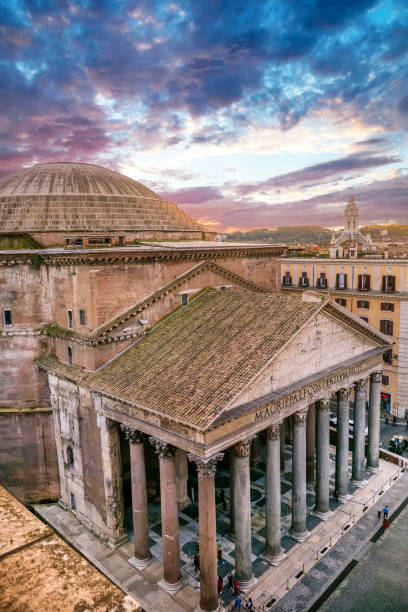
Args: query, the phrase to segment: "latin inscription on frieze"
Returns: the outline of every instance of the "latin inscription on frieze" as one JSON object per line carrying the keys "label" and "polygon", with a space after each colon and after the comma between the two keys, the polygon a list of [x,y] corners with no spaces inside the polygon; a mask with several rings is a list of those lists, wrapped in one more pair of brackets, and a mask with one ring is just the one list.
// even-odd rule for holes
{"label": "latin inscription on frieze", "polygon": [[306,399],[312,401],[322,391],[329,390],[341,383],[346,381],[351,377],[362,372],[365,368],[365,364],[357,364],[320,380],[305,386],[274,401],[258,410],[255,414],[255,422],[266,418]]}

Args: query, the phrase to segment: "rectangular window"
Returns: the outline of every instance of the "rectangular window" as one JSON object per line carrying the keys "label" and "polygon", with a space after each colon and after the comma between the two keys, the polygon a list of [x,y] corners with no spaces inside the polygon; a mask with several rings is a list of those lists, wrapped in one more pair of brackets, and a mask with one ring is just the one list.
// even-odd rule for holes
{"label": "rectangular window", "polygon": [[360,316],[360,320],[361,319],[367,323],[369,322],[368,317],[364,316]]}
{"label": "rectangular window", "polygon": [[347,289],[347,274],[343,273],[339,273],[337,274],[336,275],[336,288],[339,289]]}
{"label": "rectangular window", "polygon": [[382,375],[382,385],[388,386],[390,381],[390,377],[387,375]]}
{"label": "rectangular window", "polygon": [[69,329],[73,329],[73,314],[72,310],[67,310],[68,316],[68,325]]}
{"label": "rectangular window", "polygon": [[68,360],[69,365],[72,365],[72,349],[69,345],[67,348]]}
{"label": "rectangular window", "polygon": [[286,270],[285,275],[283,278],[283,285],[290,286],[292,283],[292,279],[288,270],[287,272]]}
{"label": "rectangular window", "polygon": [[307,272],[302,272],[299,281],[299,286],[304,287],[308,287],[309,283]]}
{"label": "rectangular window", "polygon": [[380,321],[380,331],[384,334],[393,336],[393,321],[387,320],[389,319],[385,319]]}
{"label": "rectangular window", "polygon": [[362,274],[358,276],[358,289],[363,291],[366,290],[370,290],[370,275]]}
{"label": "rectangular window", "polygon": [[392,364],[393,355],[392,350],[391,348],[383,353],[383,361],[386,363]]}
{"label": "rectangular window", "polygon": [[395,291],[395,276],[387,275],[386,275],[382,277],[382,291],[386,291],[384,292],[391,291]]}
{"label": "rectangular window", "polygon": [[11,326],[12,324],[12,311],[9,309],[5,310],[4,311],[4,324],[7,326]]}
{"label": "rectangular window", "polygon": [[338,304],[344,307],[347,307],[347,300],[343,298],[336,298],[335,301]]}
{"label": "rectangular window", "polygon": [[70,495],[71,499],[71,506],[72,510],[76,511],[76,499],[75,494],[71,493]]}
{"label": "rectangular window", "polygon": [[181,298],[182,298],[181,302],[183,306],[188,304],[188,294],[186,293],[184,294],[182,294]]}
{"label": "rectangular window", "polygon": [[394,312],[394,304],[392,303],[386,302],[382,302],[381,305],[381,310],[383,311],[387,311]]}
{"label": "rectangular window", "polygon": [[85,310],[81,310],[79,311],[80,319],[80,324],[81,326],[85,326],[86,324],[86,314]]}
{"label": "rectangular window", "polygon": [[317,286],[322,288],[326,288],[327,286],[327,282],[326,273],[324,273],[322,272],[317,280]]}
{"label": "rectangular window", "polygon": [[367,309],[368,311],[370,304],[369,306],[369,302],[365,300],[357,300],[357,308],[362,309]]}

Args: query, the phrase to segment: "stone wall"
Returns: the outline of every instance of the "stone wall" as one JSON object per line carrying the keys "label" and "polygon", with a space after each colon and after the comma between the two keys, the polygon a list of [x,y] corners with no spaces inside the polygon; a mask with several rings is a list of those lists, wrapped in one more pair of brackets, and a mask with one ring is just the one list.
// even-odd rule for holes
{"label": "stone wall", "polygon": [[4,486],[23,503],[38,502],[57,499],[59,495],[59,480],[57,458],[54,436],[52,413],[48,410],[10,410],[0,409],[0,483]]}

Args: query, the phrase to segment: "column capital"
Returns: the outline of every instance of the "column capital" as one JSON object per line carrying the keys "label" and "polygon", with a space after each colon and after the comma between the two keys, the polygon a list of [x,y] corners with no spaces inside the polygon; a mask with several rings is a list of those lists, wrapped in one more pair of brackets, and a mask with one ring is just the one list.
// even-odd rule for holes
{"label": "column capital", "polygon": [[121,430],[124,434],[126,439],[131,443],[135,444],[139,444],[143,442],[144,438],[145,437],[143,433],[130,427],[123,424],[120,424],[120,428]]}
{"label": "column capital", "polygon": [[274,424],[266,428],[266,431],[267,439],[273,441],[279,440],[281,431],[282,422],[281,422]]}
{"label": "column capital", "polygon": [[317,402],[317,407],[319,411],[324,412],[328,411],[330,407],[330,398],[325,398],[318,401]]}
{"label": "column capital", "polygon": [[220,453],[208,459],[204,459],[197,456],[189,453],[188,456],[189,461],[193,462],[196,464],[198,475],[206,478],[211,479],[215,477],[217,462],[222,460],[224,456],[224,453]]}
{"label": "column capital", "polygon": [[157,439],[153,437],[149,437],[149,442],[155,447],[155,451],[159,458],[168,459],[173,459],[175,455],[177,448],[163,441]]}
{"label": "column capital", "polygon": [[296,412],[292,415],[293,419],[294,425],[305,425],[306,423],[307,413],[308,409],[306,407],[306,409]]}
{"label": "column capital", "polygon": [[371,382],[375,382],[380,383],[382,382],[382,372],[380,371],[376,371],[378,372],[372,372],[370,376]]}
{"label": "column capital", "polygon": [[343,389],[339,389],[337,393],[338,395],[338,399],[342,400],[346,400],[349,398],[350,392],[349,388],[341,388]]}
{"label": "column capital", "polygon": [[250,452],[251,444],[253,440],[256,436],[252,436],[245,439],[239,442],[232,447],[233,454],[237,457],[246,457],[250,455]]}
{"label": "column capital", "polygon": [[357,381],[356,380],[355,387],[357,392],[365,392],[367,389],[367,379],[362,379]]}

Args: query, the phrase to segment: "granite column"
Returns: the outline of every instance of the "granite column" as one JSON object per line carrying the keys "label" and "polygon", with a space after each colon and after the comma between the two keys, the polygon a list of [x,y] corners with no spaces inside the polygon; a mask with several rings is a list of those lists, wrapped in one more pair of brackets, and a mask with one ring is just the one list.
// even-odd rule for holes
{"label": "granite column", "polygon": [[233,448],[234,458],[232,476],[234,483],[234,519],[235,541],[235,574],[243,590],[250,588],[255,582],[252,569],[251,550],[251,511],[250,488],[250,453],[251,439],[246,439],[236,444]]}
{"label": "granite column", "polygon": [[344,388],[337,391],[337,428],[336,451],[336,465],[335,486],[339,500],[344,503],[349,500],[348,489],[349,475],[348,468],[349,446],[349,390]]}
{"label": "granite column", "polygon": [[159,583],[160,586],[171,594],[180,589],[183,583],[181,572],[179,536],[178,506],[177,501],[176,475],[175,464],[175,453],[176,449],[170,445],[154,438],[149,439],[154,446],[159,457],[161,509],[163,559],[164,572],[163,579]]}
{"label": "granite column", "polygon": [[376,372],[371,374],[370,379],[370,392],[369,407],[368,430],[367,468],[374,472],[379,471],[379,458],[380,436],[380,419],[381,397],[382,372]]}
{"label": "granite column", "polygon": [[316,457],[316,500],[314,512],[321,519],[326,520],[330,516],[329,497],[329,463],[330,459],[329,452],[329,413],[330,399],[324,399],[316,403],[317,414]]}
{"label": "granite column", "polygon": [[364,473],[365,453],[365,410],[366,400],[367,380],[361,380],[356,382],[355,387],[354,410],[353,443],[352,472],[352,483],[360,487],[365,485]]}
{"label": "granite column", "polygon": [[280,478],[280,439],[283,434],[282,429],[282,423],[278,423],[267,428],[266,433],[266,484],[265,535],[266,541],[264,553],[264,557],[274,565],[277,565],[285,556],[282,550],[281,543],[281,501]]}
{"label": "granite column", "polygon": [[307,508],[306,503],[306,421],[307,409],[299,412],[292,415],[293,423],[293,443],[292,466],[292,524],[290,532],[293,538],[299,541],[305,540],[309,534],[306,525]]}

